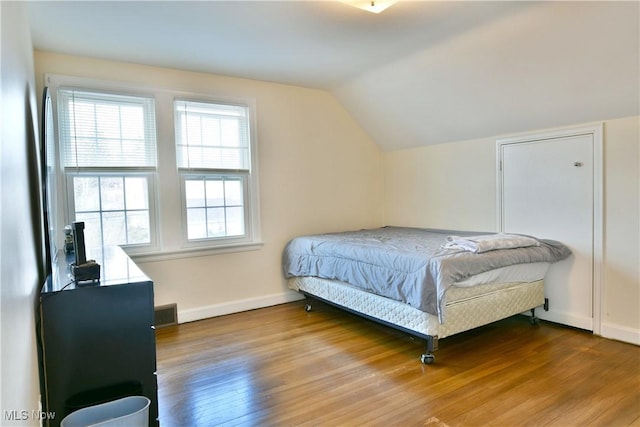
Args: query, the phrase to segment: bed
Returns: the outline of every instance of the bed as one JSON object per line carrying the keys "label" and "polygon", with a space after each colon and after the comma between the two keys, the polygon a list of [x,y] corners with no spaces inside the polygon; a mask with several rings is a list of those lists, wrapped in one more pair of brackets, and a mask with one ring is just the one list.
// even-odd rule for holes
{"label": "bed", "polygon": [[424,364],[433,364],[440,339],[530,310],[532,323],[536,320],[534,309],[547,304],[544,294],[544,277],[550,265],[571,256],[570,250],[560,242],[516,234],[484,233],[401,227],[383,227],[381,228],[296,237],[287,244],[283,252],[283,271],[289,287],[307,297],[306,309],[311,310],[313,300],[319,300],[406,332],[426,341],[426,351],[419,357]]}

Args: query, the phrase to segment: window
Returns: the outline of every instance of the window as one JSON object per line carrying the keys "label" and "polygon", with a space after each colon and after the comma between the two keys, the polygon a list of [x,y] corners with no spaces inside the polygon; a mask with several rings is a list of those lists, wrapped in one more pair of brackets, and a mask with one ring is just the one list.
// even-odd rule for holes
{"label": "window", "polygon": [[84,221],[86,246],[119,245],[138,259],[151,261],[207,254],[253,250],[261,248],[254,104],[252,99],[229,102],[211,95],[59,75],[46,75],[46,83],[51,90],[57,134],[54,174],[59,185],[55,188],[59,222],[55,238],[60,247],[64,239],[63,226],[74,221]]}
{"label": "window", "polygon": [[124,245],[135,250],[135,247],[149,248],[155,245],[154,181],[156,165],[155,107],[153,98],[60,87],[58,91],[58,118],[63,172],[66,176],[69,210],[74,221],[85,221],[85,239],[88,247],[113,244]]}
{"label": "window", "polygon": [[212,246],[237,243],[251,242],[256,238],[255,213],[256,206],[252,196],[255,192],[254,176],[252,172],[252,155],[248,106],[185,100],[175,100],[174,105],[176,144],[176,158],[182,186],[182,196],[184,225],[187,246],[202,245]]}

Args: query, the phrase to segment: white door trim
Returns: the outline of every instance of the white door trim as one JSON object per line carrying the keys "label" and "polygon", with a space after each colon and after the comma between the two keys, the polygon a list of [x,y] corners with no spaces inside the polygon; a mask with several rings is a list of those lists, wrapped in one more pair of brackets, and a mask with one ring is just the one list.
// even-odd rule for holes
{"label": "white door trim", "polygon": [[602,299],[603,240],[603,123],[595,123],[576,127],[554,129],[538,133],[533,133],[498,139],[496,143],[496,160],[497,204],[496,208],[497,216],[497,231],[503,231],[503,199],[502,166],[503,146],[514,144],[524,143],[575,136],[592,135],[593,139],[593,158],[594,162],[593,179],[593,198],[594,202],[593,213],[593,333],[601,336],[602,311],[601,313]]}

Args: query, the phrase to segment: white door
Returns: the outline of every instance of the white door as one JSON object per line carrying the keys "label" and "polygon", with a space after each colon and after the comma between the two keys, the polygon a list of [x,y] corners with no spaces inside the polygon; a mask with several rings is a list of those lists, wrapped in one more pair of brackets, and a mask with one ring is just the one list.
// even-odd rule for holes
{"label": "white door", "polygon": [[539,318],[594,331],[594,231],[595,215],[594,182],[595,176],[594,133],[587,133],[519,141],[508,143],[499,141],[498,145],[502,171],[499,177],[500,231],[527,234],[542,238],[557,240],[569,246],[573,254],[569,259],[553,264],[545,278],[545,293],[549,301],[549,311],[537,310]]}

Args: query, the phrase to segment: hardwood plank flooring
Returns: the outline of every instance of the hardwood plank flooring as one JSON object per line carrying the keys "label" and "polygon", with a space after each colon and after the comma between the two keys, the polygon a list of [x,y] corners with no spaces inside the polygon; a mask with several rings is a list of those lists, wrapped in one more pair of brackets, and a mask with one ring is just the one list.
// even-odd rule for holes
{"label": "hardwood plank flooring", "polygon": [[472,426],[640,426],[640,347],[594,336],[587,332],[546,322],[532,327],[525,316],[517,316],[442,340],[433,365],[422,365],[419,360],[425,344],[397,331],[325,305],[316,304],[312,312],[304,312],[304,301],[286,304],[159,329],[157,335],[160,426],[417,426],[437,427]]}

